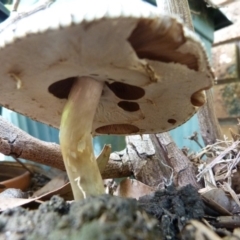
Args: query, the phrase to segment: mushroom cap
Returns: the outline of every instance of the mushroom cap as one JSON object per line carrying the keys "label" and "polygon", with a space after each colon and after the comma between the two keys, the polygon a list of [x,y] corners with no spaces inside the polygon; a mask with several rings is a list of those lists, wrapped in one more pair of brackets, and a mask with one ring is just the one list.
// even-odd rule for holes
{"label": "mushroom cap", "polygon": [[85,1],[74,0],[70,1],[57,1],[44,10],[31,14],[10,24],[3,23],[0,28],[0,105],[13,110],[39,121],[58,128],[60,124],[61,113],[72,85],[77,77],[90,77],[106,83],[96,112],[93,124],[93,134],[136,134],[164,132],[176,127],[188,120],[205,101],[204,90],[211,88],[213,81],[213,75],[203,46],[200,40],[175,17],[160,14],[158,9],[146,3],[139,1],[121,1],[117,0],[93,1]]}

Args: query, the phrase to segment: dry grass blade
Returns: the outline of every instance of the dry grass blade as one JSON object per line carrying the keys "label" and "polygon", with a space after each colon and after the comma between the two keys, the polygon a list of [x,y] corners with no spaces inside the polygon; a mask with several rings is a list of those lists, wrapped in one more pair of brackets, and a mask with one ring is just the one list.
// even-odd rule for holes
{"label": "dry grass blade", "polygon": [[231,146],[228,147],[223,151],[212,161],[208,164],[206,166],[197,176],[198,180],[199,179],[217,164],[222,161],[223,158],[233,150],[239,145],[240,141],[235,141],[237,142],[233,142]]}
{"label": "dry grass blade", "polygon": [[213,173],[212,169],[208,169],[210,170],[204,175],[204,179],[205,187],[206,187],[210,184],[211,186],[215,186],[216,188],[216,182],[214,177],[214,173]]}
{"label": "dry grass blade", "polygon": [[233,159],[230,163],[228,167],[228,170],[225,176],[225,178],[227,178],[231,175],[233,168],[235,168],[239,162],[240,160],[240,153],[239,151],[235,159]]}
{"label": "dry grass blade", "polygon": [[212,156],[205,161],[200,159],[199,172],[197,176],[198,180],[204,177],[205,184],[205,188],[199,190],[203,198],[210,206],[221,214],[225,215],[225,214],[229,215],[229,213],[234,214],[239,213],[240,209],[240,202],[237,193],[239,193],[240,185],[238,179],[239,174],[238,167],[240,160],[240,154],[239,150],[240,144],[240,139],[233,141],[227,141],[225,138],[225,141],[217,141],[215,144],[204,147],[200,153],[193,157],[201,157],[204,153],[207,157]]}

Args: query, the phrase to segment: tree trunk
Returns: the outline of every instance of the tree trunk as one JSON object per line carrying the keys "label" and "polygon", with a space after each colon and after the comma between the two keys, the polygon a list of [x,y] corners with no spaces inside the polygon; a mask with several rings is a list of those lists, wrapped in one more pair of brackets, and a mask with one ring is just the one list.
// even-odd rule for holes
{"label": "tree trunk", "polygon": [[216,116],[215,111],[213,104],[213,95],[211,90],[207,90],[206,93],[207,98],[207,102],[204,106],[200,108],[197,114],[199,122],[200,127],[201,135],[204,141],[205,145],[210,145],[216,142],[217,139],[223,139],[223,135],[218,120]]}

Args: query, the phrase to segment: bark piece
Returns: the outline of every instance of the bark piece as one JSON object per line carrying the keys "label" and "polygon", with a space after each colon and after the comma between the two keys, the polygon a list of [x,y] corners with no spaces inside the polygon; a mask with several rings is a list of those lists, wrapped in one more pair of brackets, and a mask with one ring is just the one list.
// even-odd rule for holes
{"label": "bark piece", "polygon": [[173,141],[168,133],[161,133],[163,134],[151,135],[133,136],[129,136],[126,138],[127,146],[126,150],[127,150],[128,155],[125,155],[125,159],[131,163],[133,173],[136,179],[150,186],[155,187],[161,189],[168,185],[174,184],[178,186],[184,186],[188,184],[191,184],[197,188],[200,188],[200,184],[196,182],[195,174],[195,170],[192,164],[189,160],[183,153],[176,145]]}

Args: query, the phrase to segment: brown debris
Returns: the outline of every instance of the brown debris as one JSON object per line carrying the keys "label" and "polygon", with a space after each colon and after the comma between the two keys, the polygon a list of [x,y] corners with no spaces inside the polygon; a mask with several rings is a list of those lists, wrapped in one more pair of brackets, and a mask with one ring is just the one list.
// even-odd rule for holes
{"label": "brown debris", "polygon": [[114,193],[114,195],[127,198],[134,198],[138,199],[143,196],[154,192],[154,188],[142,183],[141,182],[134,179],[126,179],[121,181]]}
{"label": "brown debris", "polygon": [[[62,157],[59,144],[53,143],[45,142],[33,137],[28,134],[7,121],[0,116],[0,152],[7,156],[12,156],[29,160],[39,163],[47,165],[61,170],[65,170],[65,168]],[[103,178],[114,178],[132,176],[132,171],[129,164],[122,161],[120,157],[118,158],[118,154],[113,154],[105,168],[105,170],[102,174]],[[106,163],[104,159],[103,164],[103,169]]]}

